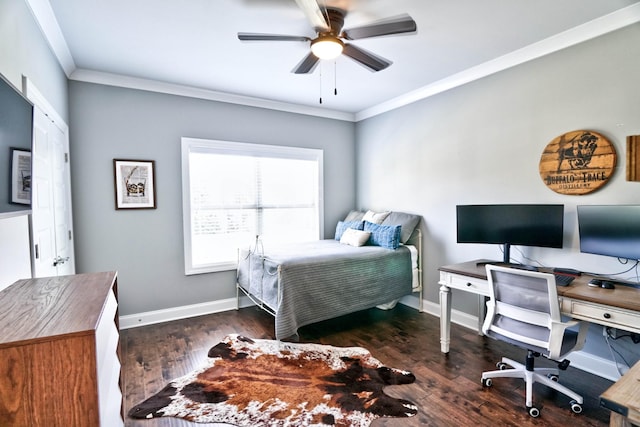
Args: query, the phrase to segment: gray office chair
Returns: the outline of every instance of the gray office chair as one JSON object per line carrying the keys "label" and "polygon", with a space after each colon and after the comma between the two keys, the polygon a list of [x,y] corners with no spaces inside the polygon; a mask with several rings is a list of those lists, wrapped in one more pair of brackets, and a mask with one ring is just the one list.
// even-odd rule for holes
{"label": "gray office chair", "polygon": [[[513,344],[527,350],[526,362],[522,364],[504,357],[497,364],[498,370],[482,373],[482,385],[488,387],[492,386],[492,378],[502,377],[521,378],[526,382],[526,407],[531,417],[538,417],[541,411],[533,405],[532,391],[534,382],[541,383],[570,397],[571,410],[575,413],[582,413],[583,398],[579,395],[557,382],[559,370],[565,370],[569,365],[569,360],[563,359],[569,352],[581,349],[584,344],[588,323],[573,320],[562,323],[560,306],[553,274],[530,271],[491,265],[487,265],[486,269],[490,290],[490,298],[487,304],[487,313],[482,329],[485,335]],[[559,363],[557,368],[534,368],[534,358],[541,355]],[[580,324],[579,332],[567,328]]]}

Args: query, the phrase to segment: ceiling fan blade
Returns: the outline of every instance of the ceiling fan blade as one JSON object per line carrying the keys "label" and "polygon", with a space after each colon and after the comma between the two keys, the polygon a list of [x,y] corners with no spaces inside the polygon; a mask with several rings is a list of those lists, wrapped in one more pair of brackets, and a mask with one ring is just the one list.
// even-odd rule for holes
{"label": "ceiling fan blade", "polygon": [[239,32],[237,36],[239,40],[246,41],[310,41],[311,39],[305,36],[282,35],[276,34],[252,33]]}
{"label": "ceiling fan blade", "polygon": [[302,59],[296,66],[292,72],[296,74],[304,74],[312,72],[320,60],[314,55],[310,51],[309,54]]}
{"label": "ceiling fan blade", "polygon": [[378,21],[368,25],[343,30],[342,36],[348,40],[354,40],[366,38],[397,34],[413,32],[417,31],[417,24],[408,14],[404,14]]}
{"label": "ceiling fan blade", "polygon": [[379,56],[373,54],[351,44],[345,44],[343,51],[343,54],[351,58],[357,62],[363,65],[371,70],[376,72],[384,69],[391,65],[391,62]]}
{"label": "ceiling fan blade", "polygon": [[303,12],[312,26],[316,31],[329,31],[330,28],[323,13],[316,0],[296,0],[297,5]]}

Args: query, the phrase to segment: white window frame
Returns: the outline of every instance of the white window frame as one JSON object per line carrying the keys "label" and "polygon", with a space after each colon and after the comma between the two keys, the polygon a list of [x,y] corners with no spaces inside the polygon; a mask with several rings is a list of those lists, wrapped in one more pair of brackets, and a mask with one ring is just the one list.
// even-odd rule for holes
{"label": "white window frame", "polygon": [[189,163],[189,154],[194,151],[211,152],[218,152],[223,151],[230,154],[310,160],[317,161],[319,177],[318,188],[318,226],[319,234],[318,239],[322,239],[324,235],[323,226],[324,222],[323,175],[323,151],[319,149],[257,144],[249,143],[182,137],[181,143],[182,183],[183,209],[183,227],[185,274],[189,275],[232,270],[237,269],[237,262],[229,263],[218,263],[195,267],[193,265],[191,233],[191,203]]}

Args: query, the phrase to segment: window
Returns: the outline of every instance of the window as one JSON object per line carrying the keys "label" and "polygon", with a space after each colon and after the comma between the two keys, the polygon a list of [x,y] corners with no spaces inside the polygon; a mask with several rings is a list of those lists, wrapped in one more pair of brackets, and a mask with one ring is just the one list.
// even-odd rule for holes
{"label": "window", "polygon": [[183,217],[185,258],[185,274],[191,274],[236,269],[238,248],[248,248],[255,243],[256,236],[260,236],[263,246],[307,240],[318,240],[322,234],[322,186],[323,150],[186,138],[182,138]]}

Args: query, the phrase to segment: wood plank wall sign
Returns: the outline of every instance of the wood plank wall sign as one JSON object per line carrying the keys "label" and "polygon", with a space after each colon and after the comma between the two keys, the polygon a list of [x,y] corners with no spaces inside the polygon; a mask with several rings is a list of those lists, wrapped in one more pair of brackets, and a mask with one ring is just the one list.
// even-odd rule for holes
{"label": "wood plank wall sign", "polygon": [[626,181],[640,181],[640,135],[632,135],[627,137],[627,158]]}
{"label": "wood plank wall sign", "polygon": [[600,134],[589,130],[576,130],[561,135],[552,140],[545,148],[541,156],[539,164],[539,173],[545,185],[557,193],[569,195],[580,195],[590,193],[604,186],[613,174],[616,164],[616,153],[614,145]]}

